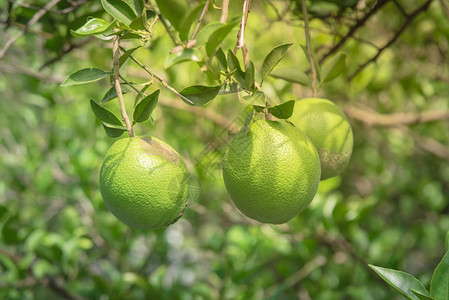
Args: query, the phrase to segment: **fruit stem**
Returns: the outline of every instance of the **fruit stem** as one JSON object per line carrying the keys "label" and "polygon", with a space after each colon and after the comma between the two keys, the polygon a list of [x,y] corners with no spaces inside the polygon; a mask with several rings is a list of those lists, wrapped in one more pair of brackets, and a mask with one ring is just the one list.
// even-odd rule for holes
{"label": "fruit stem", "polygon": [[313,97],[317,97],[317,73],[314,61],[312,54],[311,43],[310,31],[309,29],[308,22],[309,22],[307,9],[306,0],[301,0],[302,4],[302,9],[304,21],[304,23],[306,42],[307,54],[311,70],[312,76],[312,80],[311,84],[312,88],[312,93]]}
{"label": "fruit stem", "polygon": [[121,113],[123,121],[125,122],[126,128],[130,137],[136,137],[132,126],[127,114],[124,102],[123,95],[120,83],[120,75],[119,71],[120,65],[119,60],[120,56],[119,47],[119,36],[115,35],[113,39],[113,66],[114,72],[113,79],[115,87]]}

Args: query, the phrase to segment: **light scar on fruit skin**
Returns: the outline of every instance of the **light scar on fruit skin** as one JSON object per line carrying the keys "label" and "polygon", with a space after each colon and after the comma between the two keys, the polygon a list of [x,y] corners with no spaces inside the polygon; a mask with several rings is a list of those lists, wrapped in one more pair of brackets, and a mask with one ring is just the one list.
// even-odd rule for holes
{"label": "light scar on fruit skin", "polygon": [[160,156],[169,161],[176,164],[179,163],[180,159],[179,155],[174,151],[171,149],[166,145],[160,142],[149,137],[145,137],[140,139],[140,143],[148,155],[156,155]]}

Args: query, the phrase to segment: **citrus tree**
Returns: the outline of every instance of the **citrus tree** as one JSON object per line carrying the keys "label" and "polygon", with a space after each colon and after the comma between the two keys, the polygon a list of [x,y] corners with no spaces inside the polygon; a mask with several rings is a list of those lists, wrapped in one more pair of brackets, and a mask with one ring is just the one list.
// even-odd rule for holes
{"label": "citrus tree", "polygon": [[[446,299],[447,259],[432,273],[445,250],[449,222],[445,215],[449,191],[448,145],[447,61],[449,4],[444,0],[255,1],[119,0],[85,1],[6,1],[0,15],[4,28],[0,56],[2,102],[0,165],[1,274],[0,295],[8,299],[83,298],[232,299],[393,299],[396,292],[383,283],[382,278],[410,299]],[[389,268],[415,273],[422,284],[415,278]]]}

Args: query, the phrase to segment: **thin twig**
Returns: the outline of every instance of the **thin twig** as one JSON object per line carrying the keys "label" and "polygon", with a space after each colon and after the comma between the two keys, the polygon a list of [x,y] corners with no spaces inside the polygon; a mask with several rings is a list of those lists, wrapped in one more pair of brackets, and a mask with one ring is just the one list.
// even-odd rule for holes
{"label": "thin twig", "polygon": [[33,77],[39,80],[52,83],[57,83],[59,84],[63,82],[65,78],[61,76],[55,75],[47,75],[42,72],[38,72],[34,71],[31,69],[23,67],[18,66],[18,64],[8,64],[1,62],[0,63],[0,72],[3,72],[13,74],[21,74]]}
{"label": "thin twig", "polygon": [[191,40],[194,40],[199,30],[200,26],[207,11],[209,6],[210,0],[207,0],[205,5],[203,9],[199,19],[198,20],[197,25],[191,38]]}
{"label": "thin twig", "polygon": [[393,2],[402,14],[403,16],[407,18],[408,16],[407,12],[406,12],[402,6],[397,0],[393,0]]}
{"label": "thin twig", "polygon": [[346,35],[325,54],[323,55],[319,61],[321,63],[323,62],[330,56],[342,47],[348,39],[352,37],[359,28],[363,27],[363,26],[371,16],[372,16],[390,0],[379,0],[374,7],[370,10],[360,19],[351,27]]}
{"label": "thin twig", "polygon": [[237,35],[237,41],[233,52],[236,54],[239,48],[240,50],[241,48],[244,62],[245,69],[246,69],[249,63],[249,59],[248,50],[245,41],[245,30],[250,9],[251,5],[251,0],[245,0],[243,6],[243,8],[242,19],[240,24],[240,28]]}
{"label": "thin twig", "polygon": [[40,20],[41,17],[50,9],[57,4],[61,0],[53,0],[49,2],[43,7],[43,8],[36,12],[33,16],[28,22],[24,28],[6,42],[4,46],[0,51],[0,60],[4,57],[6,53],[9,49],[20,37],[24,35],[28,28],[30,27]]}
{"label": "thin twig", "polygon": [[401,27],[389,41],[383,47],[379,48],[377,54],[373,57],[358,67],[357,70],[348,77],[348,81],[350,81],[359,73],[366,67],[373,62],[375,62],[384,50],[391,46],[402,34],[416,17],[422,12],[426,10],[430,5],[432,1],[433,0],[428,0],[428,1],[414,11],[410,14],[408,16],[405,21]]}
{"label": "thin twig", "polygon": [[315,67],[315,63],[312,54],[311,41],[309,28],[308,23],[308,14],[307,9],[306,0],[301,0],[302,5],[302,9],[304,21],[305,32],[306,42],[307,54],[311,70],[312,78],[311,82],[312,92],[313,97],[316,97],[318,92],[317,89],[317,72]]}
{"label": "thin twig", "polygon": [[120,57],[119,44],[119,36],[115,34],[113,41],[113,55],[114,79],[114,83],[119,103],[121,114],[126,126],[128,133],[129,137],[135,137],[135,132],[134,134],[133,128],[129,119],[127,115],[120,83],[120,76],[119,71],[120,65],[119,61]]}
{"label": "thin twig", "polygon": [[[131,59],[137,64],[146,72],[154,78],[158,80],[162,85],[186,101],[193,105],[194,104],[192,101],[181,94],[175,89],[169,85],[160,77],[156,74],[154,73],[150,70],[144,65],[134,57],[131,54],[129,58]],[[122,48],[121,48],[124,52],[126,50]]]}
{"label": "thin twig", "polygon": [[220,20],[221,23],[225,23],[227,21],[229,12],[229,4],[230,0],[223,0],[222,7],[222,11],[221,15]]}
{"label": "thin twig", "polygon": [[343,109],[345,113],[348,117],[363,123],[368,126],[395,127],[414,124],[432,122],[436,121],[449,120],[449,111],[430,111],[419,113],[404,113],[380,114],[376,112],[370,111],[364,109],[353,107],[347,107]]}
{"label": "thin twig", "polygon": [[265,295],[266,298],[270,298],[274,296],[280,289],[289,289],[308,276],[312,272],[316,269],[321,267],[327,263],[326,257],[322,255],[318,255],[312,260],[308,262],[299,270],[284,280],[284,282],[280,285],[275,285],[266,290]]}
{"label": "thin twig", "polygon": [[51,65],[60,60],[66,55],[72,51],[78,48],[80,48],[84,46],[95,39],[93,36],[91,36],[86,39],[85,38],[82,42],[75,44],[70,43],[68,47],[55,57],[45,62],[39,69],[39,71]]}

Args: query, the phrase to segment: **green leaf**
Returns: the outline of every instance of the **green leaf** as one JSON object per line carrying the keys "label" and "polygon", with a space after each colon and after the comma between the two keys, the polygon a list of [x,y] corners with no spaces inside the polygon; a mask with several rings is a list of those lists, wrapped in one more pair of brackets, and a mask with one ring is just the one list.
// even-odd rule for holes
{"label": "green leaf", "polygon": [[179,32],[179,35],[182,41],[185,41],[189,39],[189,34],[193,23],[199,16],[201,12],[204,7],[205,3],[201,3],[193,8],[189,11],[184,19],[181,24]]}
{"label": "green leaf", "polygon": [[323,66],[322,73],[323,83],[331,81],[336,78],[343,73],[345,69],[345,65],[346,55],[341,53],[340,53],[334,57],[331,61]]}
{"label": "green leaf", "polygon": [[101,0],[102,5],[105,10],[112,16],[116,19],[128,26],[129,26],[132,21],[137,18],[136,14],[130,6],[125,2],[121,0]]}
{"label": "green leaf", "polygon": [[254,105],[253,106],[254,110],[259,113],[264,111],[265,107],[266,106]]}
{"label": "green leaf", "polygon": [[140,15],[129,24],[129,27],[134,30],[146,30],[146,18],[144,15]]}
{"label": "green leaf", "polygon": [[274,47],[265,58],[262,67],[262,78],[261,83],[265,78],[282,59],[286,54],[293,44],[284,44]]}
{"label": "green leaf", "polygon": [[228,66],[227,65],[227,61],[226,56],[223,51],[222,48],[220,48],[216,51],[215,56],[219,63],[221,68],[223,71],[227,71]]}
{"label": "green leaf", "polygon": [[136,106],[138,102],[142,97],[144,95],[143,93],[153,84],[151,83],[149,84],[145,84],[143,88],[139,91],[141,92],[137,94],[135,98],[134,104],[134,108]]}
{"label": "green leaf", "polygon": [[404,296],[409,299],[416,300],[420,299],[410,290],[412,289],[416,291],[421,293],[426,296],[430,296],[424,286],[416,278],[411,275],[404,272],[370,265],[368,266],[371,268],[383,279],[396,290]]}
{"label": "green leaf", "polygon": [[102,33],[111,25],[102,19],[98,18],[93,18],[89,20],[84,24],[84,25],[76,30],[75,31],[71,30],[72,35],[83,37],[82,36],[94,35]]}
{"label": "green leaf", "polygon": [[307,86],[310,86],[310,80],[308,76],[302,71],[297,68],[282,68],[272,71],[270,74],[272,77],[285,80],[291,82],[296,83]]}
{"label": "green leaf", "polygon": [[229,83],[225,83],[221,88],[219,93],[220,95],[231,94],[236,93],[242,89],[239,89],[236,83],[232,82],[227,82]]}
{"label": "green leaf", "polygon": [[434,300],[436,299],[430,296],[427,296],[423,294],[420,292],[416,291],[413,289],[410,290],[421,300]]}
{"label": "green leaf", "polygon": [[[196,86],[191,86],[184,89],[179,93],[194,103],[193,106],[203,106],[215,98],[218,94],[222,86],[210,86],[194,85]],[[193,105],[184,99],[182,100],[190,105]]]}
{"label": "green leaf", "polygon": [[290,100],[288,101],[276,106],[269,107],[268,110],[272,115],[280,119],[287,119],[292,115],[295,103],[295,100]]}
{"label": "green leaf", "polygon": [[105,131],[108,136],[113,138],[120,137],[126,129],[125,128],[121,129],[116,128],[108,126],[110,125],[103,123],[102,124]]}
{"label": "green leaf", "polygon": [[135,51],[139,48],[141,47],[139,45],[138,47],[132,48],[128,50],[127,50],[121,55],[119,59],[119,62],[120,68],[126,61],[133,53]]}
{"label": "green leaf", "polygon": [[215,23],[210,23],[203,27],[198,33],[196,37],[196,44],[197,46],[205,44],[209,39],[209,38],[212,34],[215,31],[219,28],[223,26],[223,23],[217,22],[213,22]]}
{"label": "green leaf", "polygon": [[141,16],[145,8],[144,4],[144,0],[125,0],[125,1],[133,10],[137,16]]}
{"label": "green leaf", "polygon": [[183,62],[192,61],[197,62],[202,60],[203,54],[198,49],[192,48],[186,48],[181,51],[182,52],[173,53],[166,57],[164,64],[164,68],[167,69],[176,64],[182,63]]}
{"label": "green leaf", "polygon": [[156,0],[157,4],[162,15],[164,17],[170,22],[177,31],[181,31],[181,24],[187,9],[185,1],[179,0]]}
{"label": "green leaf", "polygon": [[122,122],[110,111],[103,107],[99,105],[94,101],[90,100],[92,110],[97,118],[101,121],[108,124],[114,125],[118,125],[123,126]]}
{"label": "green leaf", "polygon": [[104,71],[99,69],[93,68],[88,68],[80,70],[79,70],[71,74],[61,85],[61,87],[67,86],[84,84],[94,82],[104,78],[110,75],[112,75],[112,72],[108,71]]}
{"label": "green leaf", "polygon": [[233,73],[233,77],[241,87],[247,90],[251,90],[247,83],[246,81],[246,77],[245,72],[242,71],[239,60],[238,59],[233,52],[229,49],[228,52],[228,57],[227,61],[230,72]]}
{"label": "green leaf", "polygon": [[439,300],[442,299],[449,299],[449,250],[444,256],[438,265],[433,274],[431,281],[431,286],[430,288],[431,296]]}
{"label": "green leaf", "polygon": [[222,25],[211,34],[206,44],[206,52],[208,56],[210,56],[214,53],[217,48],[226,37],[232,30],[238,22],[234,22],[236,21],[230,23]]}
{"label": "green leaf", "polygon": [[265,107],[266,103],[266,101],[265,94],[261,91],[256,91],[251,95],[250,95],[243,97],[243,99],[253,105],[260,105],[264,107]]}
{"label": "green leaf", "polygon": [[[100,103],[103,104],[108,102],[112,100],[117,97],[117,95],[115,87],[111,87],[106,93]],[[124,86],[122,86],[122,94],[127,94],[128,92]]]}
{"label": "green leaf", "polygon": [[136,122],[140,123],[145,121],[150,117],[158,102],[158,98],[161,90],[157,90],[151,94],[140,101],[135,108],[133,115],[133,119],[135,123]]}
{"label": "green leaf", "polygon": [[215,80],[219,80],[220,78],[220,65],[217,58],[214,56],[208,61],[210,62],[206,65],[207,67],[207,73]]}
{"label": "green leaf", "polygon": [[20,240],[18,235],[18,231],[20,228],[20,221],[18,216],[17,215],[8,219],[4,224],[1,230],[1,238],[3,239],[4,243],[10,245],[19,243]]}
{"label": "green leaf", "polygon": [[252,61],[251,60],[248,64],[245,74],[245,80],[249,88],[253,90],[255,89],[255,80],[254,76],[255,70],[254,65]]}

